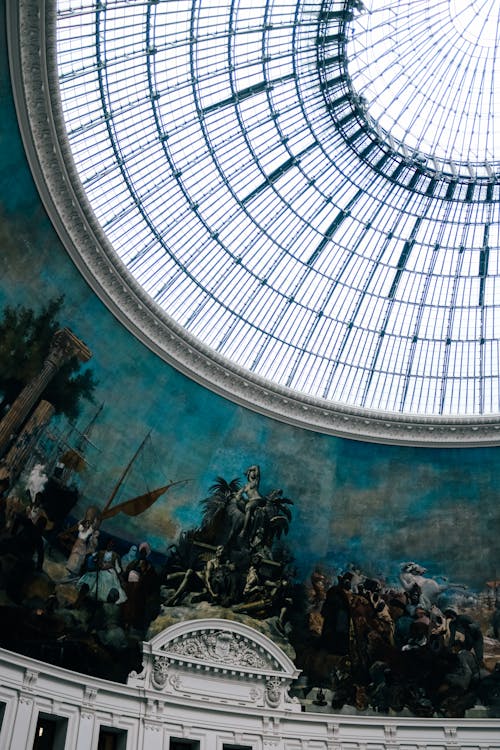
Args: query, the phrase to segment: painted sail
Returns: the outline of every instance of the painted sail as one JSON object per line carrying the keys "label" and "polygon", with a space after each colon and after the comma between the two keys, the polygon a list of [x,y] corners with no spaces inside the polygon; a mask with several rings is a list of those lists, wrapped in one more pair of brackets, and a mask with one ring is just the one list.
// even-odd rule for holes
{"label": "painted sail", "polygon": [[180,484],[189,480],[180,480],[151,491],[150,491],[109,508],[102,512],[102,520],[108,519],[120,513],[124,513],[129,516],[134,517],[139,515],[153,505],[156,500],[173,486]]}
{"label": "painted sail", "polygon": [[[146,442],[150,437],[150,431],[143,440],[122,473],[103,509],[100,513],[101,521],[114,517],[121,512],[131,517],[136,517],[151,507],[156,501],[160,497],[172,487],[191,480],[179,480],[132,498],[113,506],[112,504],[133,464],[142,450]],[[59,537],[71,535],[78,527],[78,523],[60,533]]]}

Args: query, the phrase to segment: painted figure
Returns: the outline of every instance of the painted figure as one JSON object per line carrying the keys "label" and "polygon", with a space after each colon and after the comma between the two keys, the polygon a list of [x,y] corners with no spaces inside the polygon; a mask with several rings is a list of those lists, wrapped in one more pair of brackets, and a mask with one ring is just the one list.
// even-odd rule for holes
{"label": "painted figure", "polygon": [[98,601],[106,602],[111,589],[116,588],[119,594],[117,605],[126,601],[127,597],[120,581],[120,575],[122,572],[119,555],[114,551],[112,539],[110,540],[105,550],[100,551],[97,555],[97,570],[85,573],[79,580],[77,586],[80,588],[85,582],[89,587],[89,596],[95,596]]}
{"label": "painted figure", "polygon": [[67,562],[66,567],[70,575],[77,576],[80,574],[87,555],[91,554],[95,551],[96,535],[97,531],[89,519],[82,519],[78,525],[78,533],[77,538],[74,544]]}
{"label": "painted figure", "polygon": [[454,608],[447,608],[444,612],[444,616],[447,617],[450,636],[449,645],[451,648],[461,642],[467,651],[473,651],[479,665],[483,664],[484,641],[481,629],[478,622],[474,621],[468,614],[459,614]]}
{"label": "painted figure", "polygon": [[236,494],[236,500],[245,499],[245,513],[243,526],[240,532],[240,537],[245,537],[248,531],[248,528],[256,509],[264,502],[259,490],[260,480],[260,467],[257,465],[251,465],[246,472],[247,482]]}

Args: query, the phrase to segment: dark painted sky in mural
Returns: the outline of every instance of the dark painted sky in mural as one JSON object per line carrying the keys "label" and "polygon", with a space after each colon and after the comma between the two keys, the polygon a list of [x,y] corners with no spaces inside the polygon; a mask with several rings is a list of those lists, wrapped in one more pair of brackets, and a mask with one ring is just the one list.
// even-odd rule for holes
{"label": "dark painted sky in mural", "polygon": [[[94,352],[90,365],[97,379],[96,402],[105,404],[91,437],[96,447],[88,450],[89,467],[80,480],[84,498],[78,512],[90,501],[103,505],[120,473],[145,435],[151,430],[151,445],[128,479],[117,501],[173,480],[190,479],[187,483],[175,488],[137,520],[120,517],[108,522],[110,530],[131,540],[147,539],[155,547],[164,551],[182,529],[196,525],[200,517],[199,503],[217,475],[242,478],[249,464],[260,464],[264,492],[279,487],[295,502],[289,542],[295,553],[300,575],[306,576],[317,562],[338,570],[352,561],[371,574],[396,575],[400,561],[417,560],[435,574],[478,587],[497,576],[500,512],[497,498],[499,449],[430,449],[373,445],[307,432],[245,410],[208,391],[171,368],[131,336],[102,305],[70,261],[44,211],[27,166],[17,128],[8,79],[5,48],[3,44],[1,72],[3,115],[0,121],[0,246],[2,258],[1,306],[22,304],[37,308],[62,293],[66,296],[60,322],[70,327]],[[81,417],[81,427],[92,417],[96,406],[86,405]]]}

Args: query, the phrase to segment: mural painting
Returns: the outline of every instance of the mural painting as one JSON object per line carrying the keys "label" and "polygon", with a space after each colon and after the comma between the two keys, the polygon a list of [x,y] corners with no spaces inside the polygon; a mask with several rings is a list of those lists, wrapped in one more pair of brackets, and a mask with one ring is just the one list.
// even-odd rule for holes
{"label": "mural painting", "polygon": [[[375,573],[353,559],[346,565],[334,555],[311,564],[308,576],[292,533],[297,505],[293,486],[275,486],[283,480],[278,469],[271,478],[254,462],[237,477],[216,476],[202,498],[191,497],[190,505],[198,511],[198,522],[154,547],[147,538],[132,539],[116,533],[121,527],[112,523],[121,515],[134,520],[138,534],[149,528],[141,519],[180,488],[188,492],[193,479],[181,477],[122,500],[119,492],[151,439],[148,432],[120,472],[110,494],[101,504],[89,503],[82,489],[92,431],[104,407],[95,404],[93,416],[82,431],[73,426],[74,445],[53,435],[62,417],[77,418],[83,401],[94,402],[98,386],[89,364],[93,352],[69,328],[58,325],[63,300],[55,300],[38,311],[22,307],[6,307],[0,322],[0,348],[4,353],[0,370],[2,398],[0,417],[0,643],[4,647],[75,670],[120,681],[140,665],[140,642],[183,619],[218,617],[240,620],[262,631],[289,653],[303,673],[296,693],[318,708],[432,716],[458,717],[479,704],[489,715],[500,716],[500,580],[486,581],[483,592],[459,582],[431,576],[419,561],[394,560],[392,569]],[[304,525],[301,531],[304,542],[311,530]]]}
{"label": "mural painting", "polygon": [[111,315],[71,263],[42,206],[25,159],[11,97],[5,36],[2,28],[0,78],[3,94],[3,117],[0,123],[0,247],[2,258],[0,306],[0,643],[3,647],[82,672],[124,682],[130,670],[140,671],[140,643],[170,624],[187,618],[221,616],[238,619],[264,631],[292,656],[302,673],[295,692],[311,710],[460,716],[475,704],[486,715],[500,716],[500,610],[498,562],[498,448],[429,449],[366,444],[308,432],[244,410],[185,378],[143,346]]}

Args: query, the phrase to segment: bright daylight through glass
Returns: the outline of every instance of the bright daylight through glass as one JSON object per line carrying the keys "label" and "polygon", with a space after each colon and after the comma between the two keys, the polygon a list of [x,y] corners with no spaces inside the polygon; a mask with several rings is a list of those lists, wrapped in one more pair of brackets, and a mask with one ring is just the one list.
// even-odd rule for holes
{"label": "bright daylight through glass", "polygon": [[500,4],[495,0],[478,0],[469,3],[464,0],[430,3],[417,0],[404,4],[388,3],[384,0],[364,0],[365,12],[355,14],[348,50],[348,68],[354,90],[366,101],[370,120],[383,136],[390,138],[403,154],[415,151],[430,159],[435,168],[475,177],[476,172],[490,176],[498,166],[498,153],[500,149],[500,118],[494,114],[500,111],[500,73],[497,69],[497,52],[500,42]]}
{"label": "bright daylight through glass", "polygon": [[73,157],[91,205],[116,254],[157,305],[203,343],[248,370],[297,391],[349,405],[403,413],[473,415],[500,413],[499,365],[500,307],[499,275],[498,95],[497,59],[500,5],[497,0],[305,1],[267,0],[58,0],[58,57],[62,103]]}

